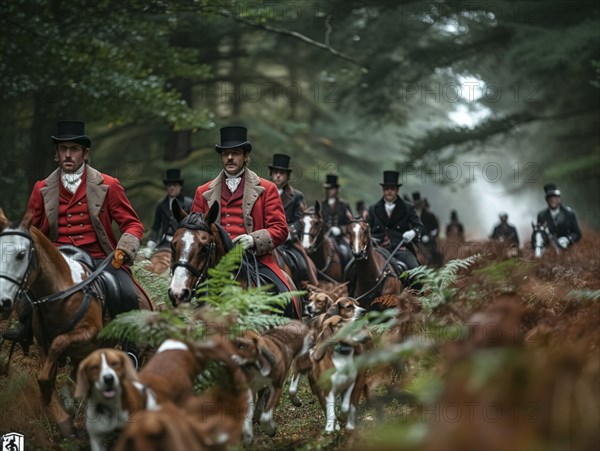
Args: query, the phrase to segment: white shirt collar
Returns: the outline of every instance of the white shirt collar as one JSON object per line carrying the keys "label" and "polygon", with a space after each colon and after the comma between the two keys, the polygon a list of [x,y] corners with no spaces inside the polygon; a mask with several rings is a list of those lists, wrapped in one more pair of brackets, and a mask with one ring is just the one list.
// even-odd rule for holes
{"label": "white shirt collar", "polygon": [[65,189],[73,194],[76,192],[81,183],[81,181],[85,167],[85,162],[75,172],[71,173],[66,173],[61,171],[61,181]]}

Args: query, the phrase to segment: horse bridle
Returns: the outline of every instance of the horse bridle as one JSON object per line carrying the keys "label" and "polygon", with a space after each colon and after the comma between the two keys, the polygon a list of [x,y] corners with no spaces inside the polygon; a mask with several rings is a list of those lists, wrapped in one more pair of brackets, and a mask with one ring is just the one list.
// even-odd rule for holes
{"label": "horse bridle", "polygon": [[33,239],[29,233],[18,230],[8,230],[0,233],[0,237],[5,236],[20,236],[25,238],[29,240],[30,244],[29,255],[29,259],[26,270],[21,280],[19,280],[9,275],[3,274],[0,273],[0,278],[5,279],[14,284],[18,286],[18,290],[16,295],[15,300],[19,298],[21,294],[27,291],[26,285],[33,268],[33,264],[35,257],[35,248],[34,244]]}
{"label": "horse bridle", "polygon": [[[358,257],[353,257],[358,260],[366,259],[367,257],[367,253],[368,241],[369,240],[365,239],[365,244],[363,248],[361,249],[360,258]],[[368,223],[363,219],[357,219],[359,220],[354,220],[350,222],[349,226],[354,223],[366,223],[368,228]]]}
{"label": "horse bridle", "polygon": [[[310,252],[315,252],[325,243],[326,239],[325,239],[315,246],[316,242],[316,240],[324,225],[323,221],[321,221],[317,229],[314,233],[306,232],[302,231],[301,237],[308,236],[313,239],[313,245],[314,249],[310,250],[307,251]],[[309,213],[311,216],[313,215]]]}
{"label": "horse bridle", "polygon": [[[196,291],[200,283],[205,279],[211,259],[213,258],[215,250],[215,242],[213,239],[209,244],[201,246],[200,252],[207,250],[208,254],[204,263],[201,269],[196,268],[188,262],[184,260],[178,260],[173,262],[171,266],[171,276],[177,267],[181,267],[189,271],[194,276],[197,278],[192,291]],[[191,227],[181,226],[177,228],[184,228],[190,230],[200,230],[211,233],[210,231],[200,227]]]}

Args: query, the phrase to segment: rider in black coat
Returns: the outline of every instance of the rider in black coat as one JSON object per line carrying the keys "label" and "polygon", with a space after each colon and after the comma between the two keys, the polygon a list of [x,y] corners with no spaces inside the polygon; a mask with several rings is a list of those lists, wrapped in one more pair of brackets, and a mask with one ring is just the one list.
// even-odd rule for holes
{"label": "rider in black coat", "polygon": [[167,169],[165,178],[163,182],[167,190],[167,196],[157,204],[155,212],[154,220],[149,238],[145,248],[141,252],[147,259],[157,247],[159,249],[168,248],[173,235],[178,225],[172,213],[172,202],[177,201],[179,205],[186,213],[190,212],[193,202],[193,198],[183,195],[182,190],[184,181],[181,177],[179,169]]}
{"label": "rider in black coat", "polygon": [[351,253],[349,244],[345,236],[346,228],[349,223],[349,217],[353,216],[349,203],[339,198],[339,191],[338,176],[331,174],[327,174],[325,183],[323,185],[326,191],[326,197],[321,204],[321,213],[326,229],[333,238],[341,253],[345,264],[351,259]]}
{"label": "rider in black coat", "polygon": [[537,218],[537,224],[546,225],[559,246],[564,249],[570,246],[581,239],[581,233],[575,213],[572,209],[561,205],[561,194],[555,184],[547,184],[544,187],[548,208],[538,213]]}
{"label": "rider in black coat", "polygon": [[415,210],[414,205],[398,196],[399,187],[403,185],[398,183],[399,172],[394,171],[384,171],[384,181],[380,184],[383,189],[383,197],[369,208],[368,222],[371,230],[371,235],[374,240],[378,241],[380,246],[385,248],[392,253],[403,239],[404,243],[394,254],[403,270],[412,269],[419,266],[414,248],[410,243],[414,240],[418,240],[425,233],[425,229]]}
{"label": "rider in black coat", "polygon": [[499,215],[500,223],[494,227],[493,231],[489,239],[505,242],[515,246],[519,248],[519,242],[518,233],[515,227],[508,223],[508,213],[500,213]]}
{"label": "rider in black coat", "polygon": [[299,261],[298,265],[299,278],[306,279],[313,285],[318,285],[318,279],[315,271],[313,267],[310,263],[310,258],[305,251],[296,238],[302,233],[302,225],[300,221],[306,207],[303,193],[290,185],[289,180],[292,170],[290,167],[290,156],[283,154],[273,154],[273,162],[269,167],[271,180],[275,183],[278,189],[283,206],[289,230],[289,238],[285,244],[286,249],[294,251],[303,262]]}

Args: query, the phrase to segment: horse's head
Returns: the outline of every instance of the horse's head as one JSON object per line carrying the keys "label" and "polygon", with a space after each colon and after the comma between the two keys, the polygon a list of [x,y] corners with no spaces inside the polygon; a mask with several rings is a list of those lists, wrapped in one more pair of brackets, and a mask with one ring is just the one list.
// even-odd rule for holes
{"label": "horse's head", "polygon": [[540,258],[543,254],[546,247],[549,243],[549,230],[546,224],[536,224],[532,222],[532,228],[533,230],[531,239],[531,243],[535,258]]}
{"label": "horse's head", "polygon": [[175,307],[182,302],[189,302],[198,284],[206,277],[207,269],[215,263],[215,252],[216,242],[215,223],[219,210],[219,202],[214,202],[206,216],[200,213],[192,213],[187,215],[173,202],[173,214],[179,224],[171,242],[172,254],[172,277],[168,292],[169,297]]}
{"label": "horse's head", "polygon": [[308,252],[314,252],[317,246],[317,238],[324,235],[324,223],[321,214],[320,202],[316,200],[315,206],[304,210],[300,221],[302,228],[301,235],[301,243],[304,249]]}
{"label": "horse's head", "polygon": [[349,223],[347,227],[347,231],[350,242],[351,251],[355,259],[360,260],[367,258],[368,255],[369,243],[371,239],[369,226],[368,223],[364,217],[355,218],[349,217]]}
{"label": "horse's head", "polygon": [[35,250],[33,239],[29,231],[33,217],[32,213],[28,211],[18,226],[12,226],[0,208],[0,314],[4,320],[10,315],[16,300],[22,292],[27,289],[27,280],[32,270]]}

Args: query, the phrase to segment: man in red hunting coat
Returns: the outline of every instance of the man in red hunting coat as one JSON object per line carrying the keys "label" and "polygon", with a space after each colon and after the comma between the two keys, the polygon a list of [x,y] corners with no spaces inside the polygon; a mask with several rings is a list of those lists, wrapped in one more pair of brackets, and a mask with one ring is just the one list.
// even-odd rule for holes
{"label": "man in red hunting coat", "polygon": [[[52,137],[59,167],[45,179],[37,182],[34,186],[27,208],[34,214],[32,225],[38,228],[57,246],[73,246],[86,252],[98,263],[103,260],[114,250],[116,266],[133,262],[144,231],[143,225],[125,194],[124,190],[117,179],[99,172],[88,164],[91,142],[90,138],[85,134],[85,123],[78,121],[59,121],[57,125],[57,135]],[[120,294],[119,299],[107,299],[109,314],[113,317],[117,314],[139,308],[136,284],[140,294],[146,296],[142,289],[137,284],[128,268],[124,266],[118,268],[108,265],[107,270],[116,278]],[[113,233],[112,224],[115,221],[122,235],[118,241]]]}
{"label": "man in red hunting coat", "polygon": [[[218,221],[235,243],[241,243],[244,249],[252,249],[258,258],[261,273],[267,276],[277,287],[280,292],[291,290],[288,279],[276,262],[272,254],[274,249],[285,242],[288,236],[288,228],[285,214],[276,184],[260,177],[247,167],[252,146],[247,139],[247,128],[239,126],[229,126],[220,129],[221,144],[215,146],[216,151],[220,154],[223,170],[215,179],[197,188],[191,212],[207,213],[214,202],[219,202],[220,208]],[[286,307],[284,314],[289,317],[299,318],[301,314],[301,307],[297,298]]]}

